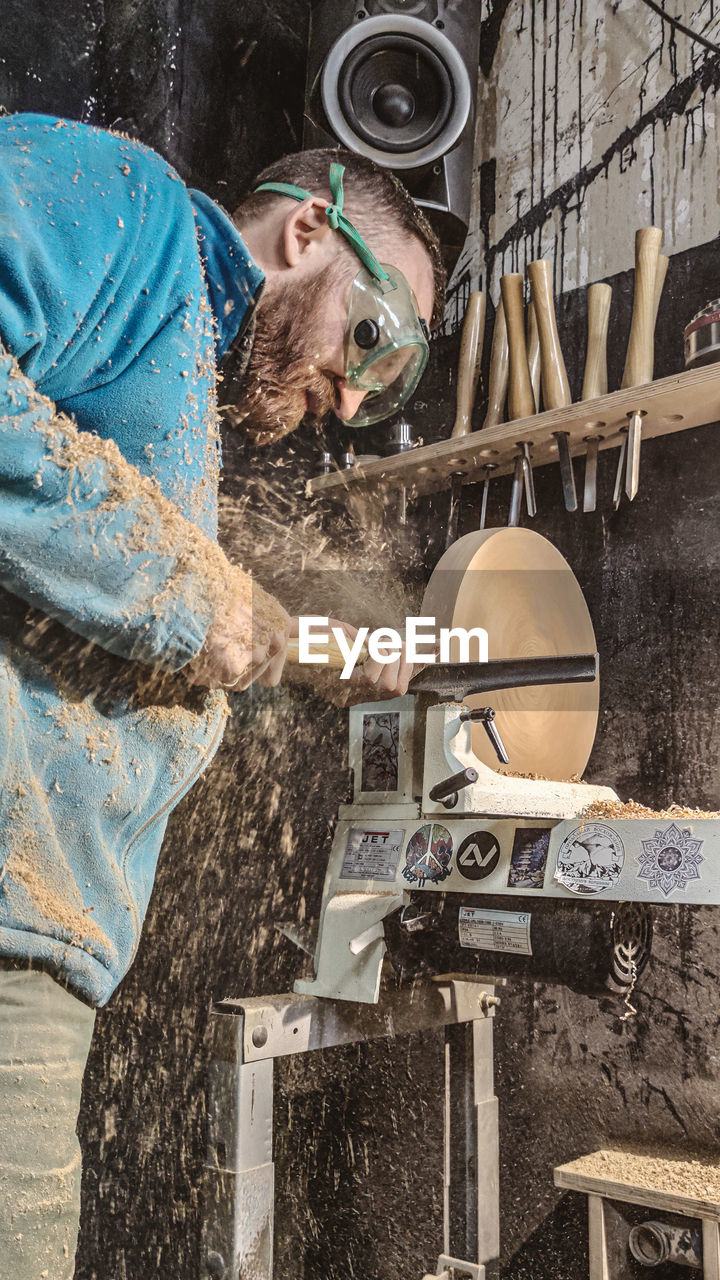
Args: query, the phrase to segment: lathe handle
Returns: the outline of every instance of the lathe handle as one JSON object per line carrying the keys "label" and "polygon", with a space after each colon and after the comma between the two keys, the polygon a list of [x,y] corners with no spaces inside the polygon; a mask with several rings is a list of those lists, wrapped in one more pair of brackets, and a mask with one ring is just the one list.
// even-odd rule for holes
{"label": "lathe handle", "polygon": [[[333,635],[329,632],[329,640],[323,650],[320,641],[312,641],[310,646],[313,652],[326,652],[328,656],[328,663],[320,664],[324,669],[333,670],[343,670],[347,660]],[[289,640],[286,660],[288,664],[294,666],[315,664],[300,663],[299,646],[299,640],[296,636]],[[360,650],[356,665],[363,665],[367,660],[369,655],[367,648],[364,644]]]}

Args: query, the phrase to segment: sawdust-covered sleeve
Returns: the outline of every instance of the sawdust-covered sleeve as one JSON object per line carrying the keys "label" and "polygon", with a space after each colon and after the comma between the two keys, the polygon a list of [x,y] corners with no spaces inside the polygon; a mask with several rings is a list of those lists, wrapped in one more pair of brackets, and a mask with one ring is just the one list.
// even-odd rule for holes
{"label": "sawdust-covered sleeve", "polygon": [[267,598],[238,567],[230,565],[223,552],[164,495],[157,484],[126,461],[115,443],[80,430],[34,387],[13,358],[0,348],[0,584],[89,640],[119,656],[178,671],[200,651],[213,618],[240,576],[247,577],[248,598],[252,597],[256,640],[275,624]]}

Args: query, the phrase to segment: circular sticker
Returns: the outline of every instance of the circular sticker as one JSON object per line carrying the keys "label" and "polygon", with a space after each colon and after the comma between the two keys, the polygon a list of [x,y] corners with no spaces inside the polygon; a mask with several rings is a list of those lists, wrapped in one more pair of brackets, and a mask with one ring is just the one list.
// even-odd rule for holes
{"label": "circular sticker", "polygon": [[500,846],[495,836],[490,832],[483,830],[479,830],[465,837],[458,849],[456,857],[456,865],[458,870],[464,878],[474,881],[482,880],[491,874],[497,867],[500,856]]}
{"label": "circular sticker", "polygon": [[598,823],[586,823],[571,832],[562,843],[558,852],[555,879],[569,890],[580,895],[595,895],[614,886],[618,882],[624,862],[625,852],[622,840],[614,829]]}
{"label": "circular sticker", "polygon": [[410,837],[405,853],[406,864],[402,874],[407,881],[421,887],[428,881],[437,884],[445,880],[450,874],[450,862],[453,850],[452,838],[447,828],[437,823],[427,823],[420,828]]}

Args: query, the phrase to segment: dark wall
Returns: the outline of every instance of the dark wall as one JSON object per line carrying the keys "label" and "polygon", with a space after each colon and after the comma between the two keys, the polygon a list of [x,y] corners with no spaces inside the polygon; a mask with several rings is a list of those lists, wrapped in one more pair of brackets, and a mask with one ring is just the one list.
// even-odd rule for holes
{"label": "dark wall", "polygon": [[[204,1139],[207,1011],[212,998],[288,990],[298,971],[299,957],[272,922],[317,912],[333,815],[345,792],[345,716],[322,699],[295,689],[240,699],[219,758],[171,821],[143,944],[130,976],[98,1019],[81,1120],[86,1167],[79,1275],[83,1280],[193,1280],[199,1273],[198,1236]],[[519,979],[508,986],[496,1024],[502,1127],[503,1268],[507,1280],[574,1280],[584,1269],[585,1234],[581,1201],[552,1189],[552,1166],[613,1139],[656,1139],[674,1145],[716,1146],[720,1130],[717,1054],[720,953],[715,910],[671,906],[657,911],[655,954],[635,1000],[637,1017],[620,1023],[617,1000],[595,1000]],[[614,454],[601,454],[599,511],[571,516],[562,511],[558,476],[551,467],[538,474],[538,528],[564,552],[584,587],[598,634],[603,673],[600,729],[588,776],[648,803],[719,805],[717,692],[718,460],[716,425],[644,446],[639,498],[611,512]],[[46,110],[122,127],[165,152],[185,177],[230,205],[256,170],[300,142],[308,4],[303,0],[87,3],[45,4],[5,0],[0,19],[0,103],[8,109]],[[419,1042],[372,1045],[289,1063],[278,1072],[278,1280],[406,1279],[430,1268],[440,1236],[441,1168],[438,1097],[442,1079],[442,1043],[432,1035]],[[357,537],[341,512],[308,507],[302,495],[311,442],[300,440],[259,460],[227,441],[224,513],[228,546],[271,557],[311,547],[316,567],[336,574],[358,554]],[[719,291],[716,244],[673,256],[659,323],[657,375],[681,368],[680,329],[696,308]],[[447,495],[418,504],[403,537],[392,525],[361,548],[368,565],[392,566],[400,585],[433,566],[440,553]],[[410,413],[426,439],[441,435],[451,420],[457,339],[436,343],[431,370]],[[574,389],[578,390],[584,342],[584,293],[576,290],[560,300],[561,333]],[[615,315],[610,362],[612,386],[618,383],[631,309],[630,276],[613,277]],[[508,482],[493,485],[489,520],[506,521]],[[463,532],[475,527],[480,493],[465,491]],[[508,5],[489,5],[501,24]]]}

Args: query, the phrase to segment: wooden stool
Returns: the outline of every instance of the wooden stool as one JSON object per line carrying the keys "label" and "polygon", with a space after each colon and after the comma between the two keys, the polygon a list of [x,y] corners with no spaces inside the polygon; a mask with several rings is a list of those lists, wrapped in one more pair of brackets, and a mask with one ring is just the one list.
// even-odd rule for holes
{"label": "wooden stool", "polygon": [[604,1150],[582,1157],[554,1169],[555,1186],[586,1193],[588,1197],[589,1255],[589,1280],[612,1280],[608,1257],[606,1229],[606,1201],[613,1200],[686,1216],[700,1221],[702,1229],[703,1272],[705,1280],[720,1280],[720,1164],[704,1158],[690,1159],[651,1152]]}

